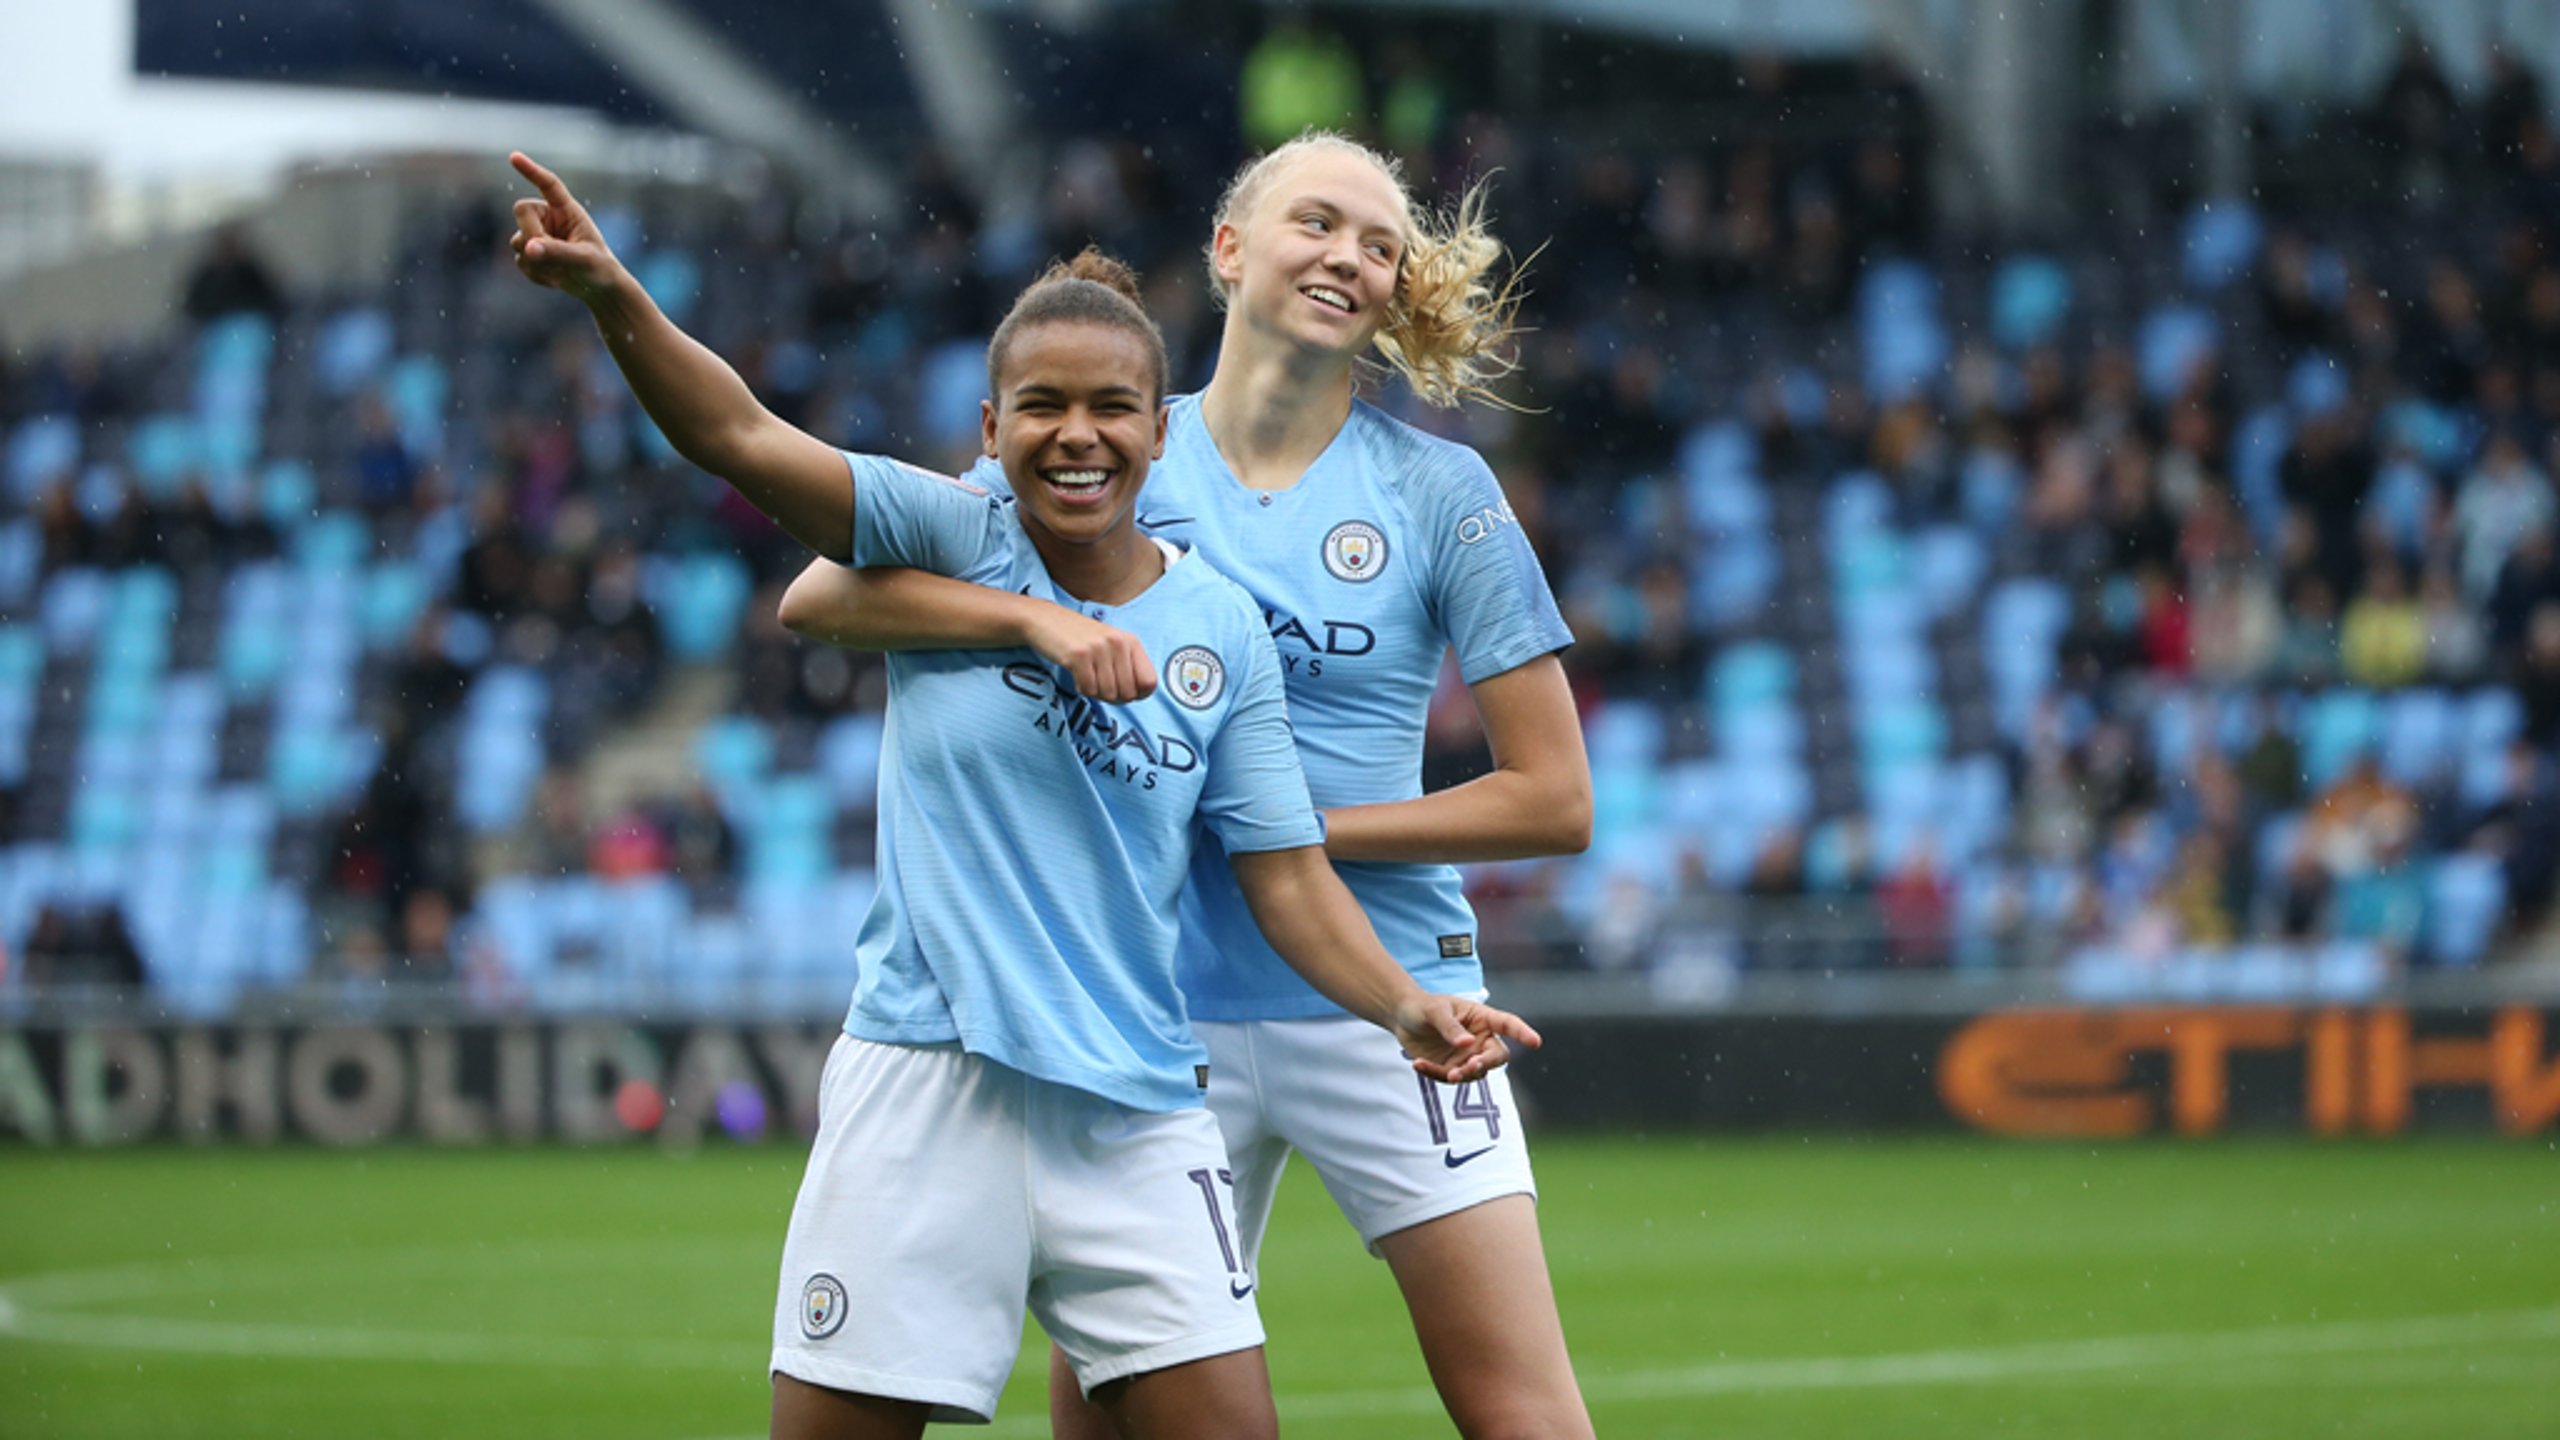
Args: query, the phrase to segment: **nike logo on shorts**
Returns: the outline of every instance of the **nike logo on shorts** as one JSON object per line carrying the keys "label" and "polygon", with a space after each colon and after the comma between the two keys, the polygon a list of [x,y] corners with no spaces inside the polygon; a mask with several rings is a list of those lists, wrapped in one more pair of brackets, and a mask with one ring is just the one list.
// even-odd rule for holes
{"label": "nike logo on shorts", "polygon": [[1256,1287],[1255,1282],[1249,1281],[1238,1282],[1231,1280],[1230,1285],[1231,1298],[1240,1300],[1250,1295]]}
{"label": "nike logo on shorts", "polygon": [[1473,1160],[1489,1153],[1497,1147],[1491,1145],[1460,1155],[1452,1151],[1444,1151],[1444,1163],[1447,1168],[1454,1169],[1462,1167]]}

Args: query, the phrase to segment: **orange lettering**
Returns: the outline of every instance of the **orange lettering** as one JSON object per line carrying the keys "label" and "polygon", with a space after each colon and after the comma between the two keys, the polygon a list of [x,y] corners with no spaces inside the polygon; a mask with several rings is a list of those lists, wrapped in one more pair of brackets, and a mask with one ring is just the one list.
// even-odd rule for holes
{"label": "orange lettering", "polygon": [[2354,1098],[2353,1073],[2355,1034],[2354,1018],[2349,1012],[2333,1009],[2320,1012],[2311,1022],[2307,1046],[2305,1082],[2307,1119],[2313,1132],[2331,1137],[2345,1133],[2353,1122]]}
{"label": "orange lettering", "polygon": [[1983,1016],[1953,1035],[1941,1055],[1938,1072],[1940,1094],[1952,1113],[1977,1128],[2001,1134],[2049,1137],[2120,1137],[2141,1134],[2154,1124],[2154,1108],[2149,1098],[2125,1088],[2129,1059],[2120,1024],[2105,1017],[2069,1012],[2016,1012]]}
{"label": "orange lettering", "polygon": [[2544,1063],[2544,1016],[2533,1008],[2511,1007],[2501,1011],[2493,1023],[2488,1045],[2490,1053],[2490,1084],[2500,1127],[2511,1134],[2530,1134],[2560,1122],[2560,1056]]}
{"label": "orange lettering", "polygon": [[2227,1118],[2229,1098],[2227,1056],[2231,1049],[2275,1049],[2293,1044],[2298,1038],[2299,1024],[2292,1012],[2266,1009],[2232,1009],[2181,1012],[2165,1017],[2167,1049],[2171,1058],[2171,1115],[2179,1133],[2197,1135],[2219,1132]]}

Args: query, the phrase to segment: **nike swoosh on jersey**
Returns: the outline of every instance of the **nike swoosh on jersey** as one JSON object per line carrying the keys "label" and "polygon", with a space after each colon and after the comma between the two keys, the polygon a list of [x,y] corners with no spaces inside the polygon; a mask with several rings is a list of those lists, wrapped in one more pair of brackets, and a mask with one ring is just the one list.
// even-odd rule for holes
{"label": "nike swoosh on jersey", "polygon": [[1240,1285],[1236,1282],[1230,1281],[1231,1298],[1240,1300],[1250,1295],[1256,1287],[1255,1282],[1245,1282]]}
{"label": "nike swoosh on jersey", "polygon": [[1486,1146],[1463,1155],[1444,1150],[1444,1165],[1452,1170],[1461,1167],[1473,1160],[1491,1152],[1496,1146]]}
{"label": "nike swoosh on jersey", "polygon": [[1194,523],[1195,517],[1185,516],[1160,516],[1138,515],[1135,523],[1144,528],[1158,528],[1175,525]]}

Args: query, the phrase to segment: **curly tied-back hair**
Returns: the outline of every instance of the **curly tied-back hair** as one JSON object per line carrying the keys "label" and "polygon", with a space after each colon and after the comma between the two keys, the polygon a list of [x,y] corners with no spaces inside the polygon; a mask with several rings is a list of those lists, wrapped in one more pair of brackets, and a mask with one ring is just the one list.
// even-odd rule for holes
{"label": "curly tied-back hair", "polygon": [[1146,343],[1150,360],[1151,399],[1162,400],[1168,381],[1169,366],[1163,333],[1142,306],[1137,274],[1126,264],[1095,247],[1089,247],[1069,261],[1055,262],[1020,293],[989,341],[987,356],[989,394],[1001,395],[1001,374],[1013,342],[1023,329],[1054,323],[1095,323],[1127,330]]}
{"label": "curly tied-back hair", "polygon": [[1397,160],[1336,132],[1311,130],[1246,164],[1232,179],[1217,209],[1209,251],[1213,295],[1223,306],[1230,290],[1215,270],[1215,226],[1242,227],[1280,172],[1294,159],[1323,151],[1355,156],[1371,164],[1394,185],[1404,210],[1405,241],[1394,294],[1373,345],[1425,403],[1451,409],[1470,399],[1516,410],[1490,387],[1516,368],[1517,310],[1522,297],[1519,266],[1497,282],[1493,273],[1508,253],[1487,225],[1488,181],[1478,180],[1452,205],[1439,212],[1416,206]]}

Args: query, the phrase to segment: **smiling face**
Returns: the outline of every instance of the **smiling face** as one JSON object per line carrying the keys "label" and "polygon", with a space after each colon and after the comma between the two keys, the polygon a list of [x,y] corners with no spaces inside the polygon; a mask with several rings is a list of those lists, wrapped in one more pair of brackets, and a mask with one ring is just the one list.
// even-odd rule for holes
{"label": "smiling face", "polygon": [[1166,415],[1154,385],[1154,357],[1144,337],[1124,327],[1092,321],[1062,320],[1028,325],[1013,336],[1003,356],[996,397],[982,405],[984,453],[999,460],[1035,541],[1088,545],[1114,539],[1136,541],[1132,507],[1152,460],[1163,453]]}
{"label": "smiling face", "polygon": [[1348,150],[1321,147],[1291,161],[1270,178],[1240,224],[1221,224],[1215,238],[1214,268],[1229,292],[1231,308],[1252,330],[1307,348],[1355,356],[1384,325],[1408,241],[1408,215],[1401,189],[1369,159]]}

